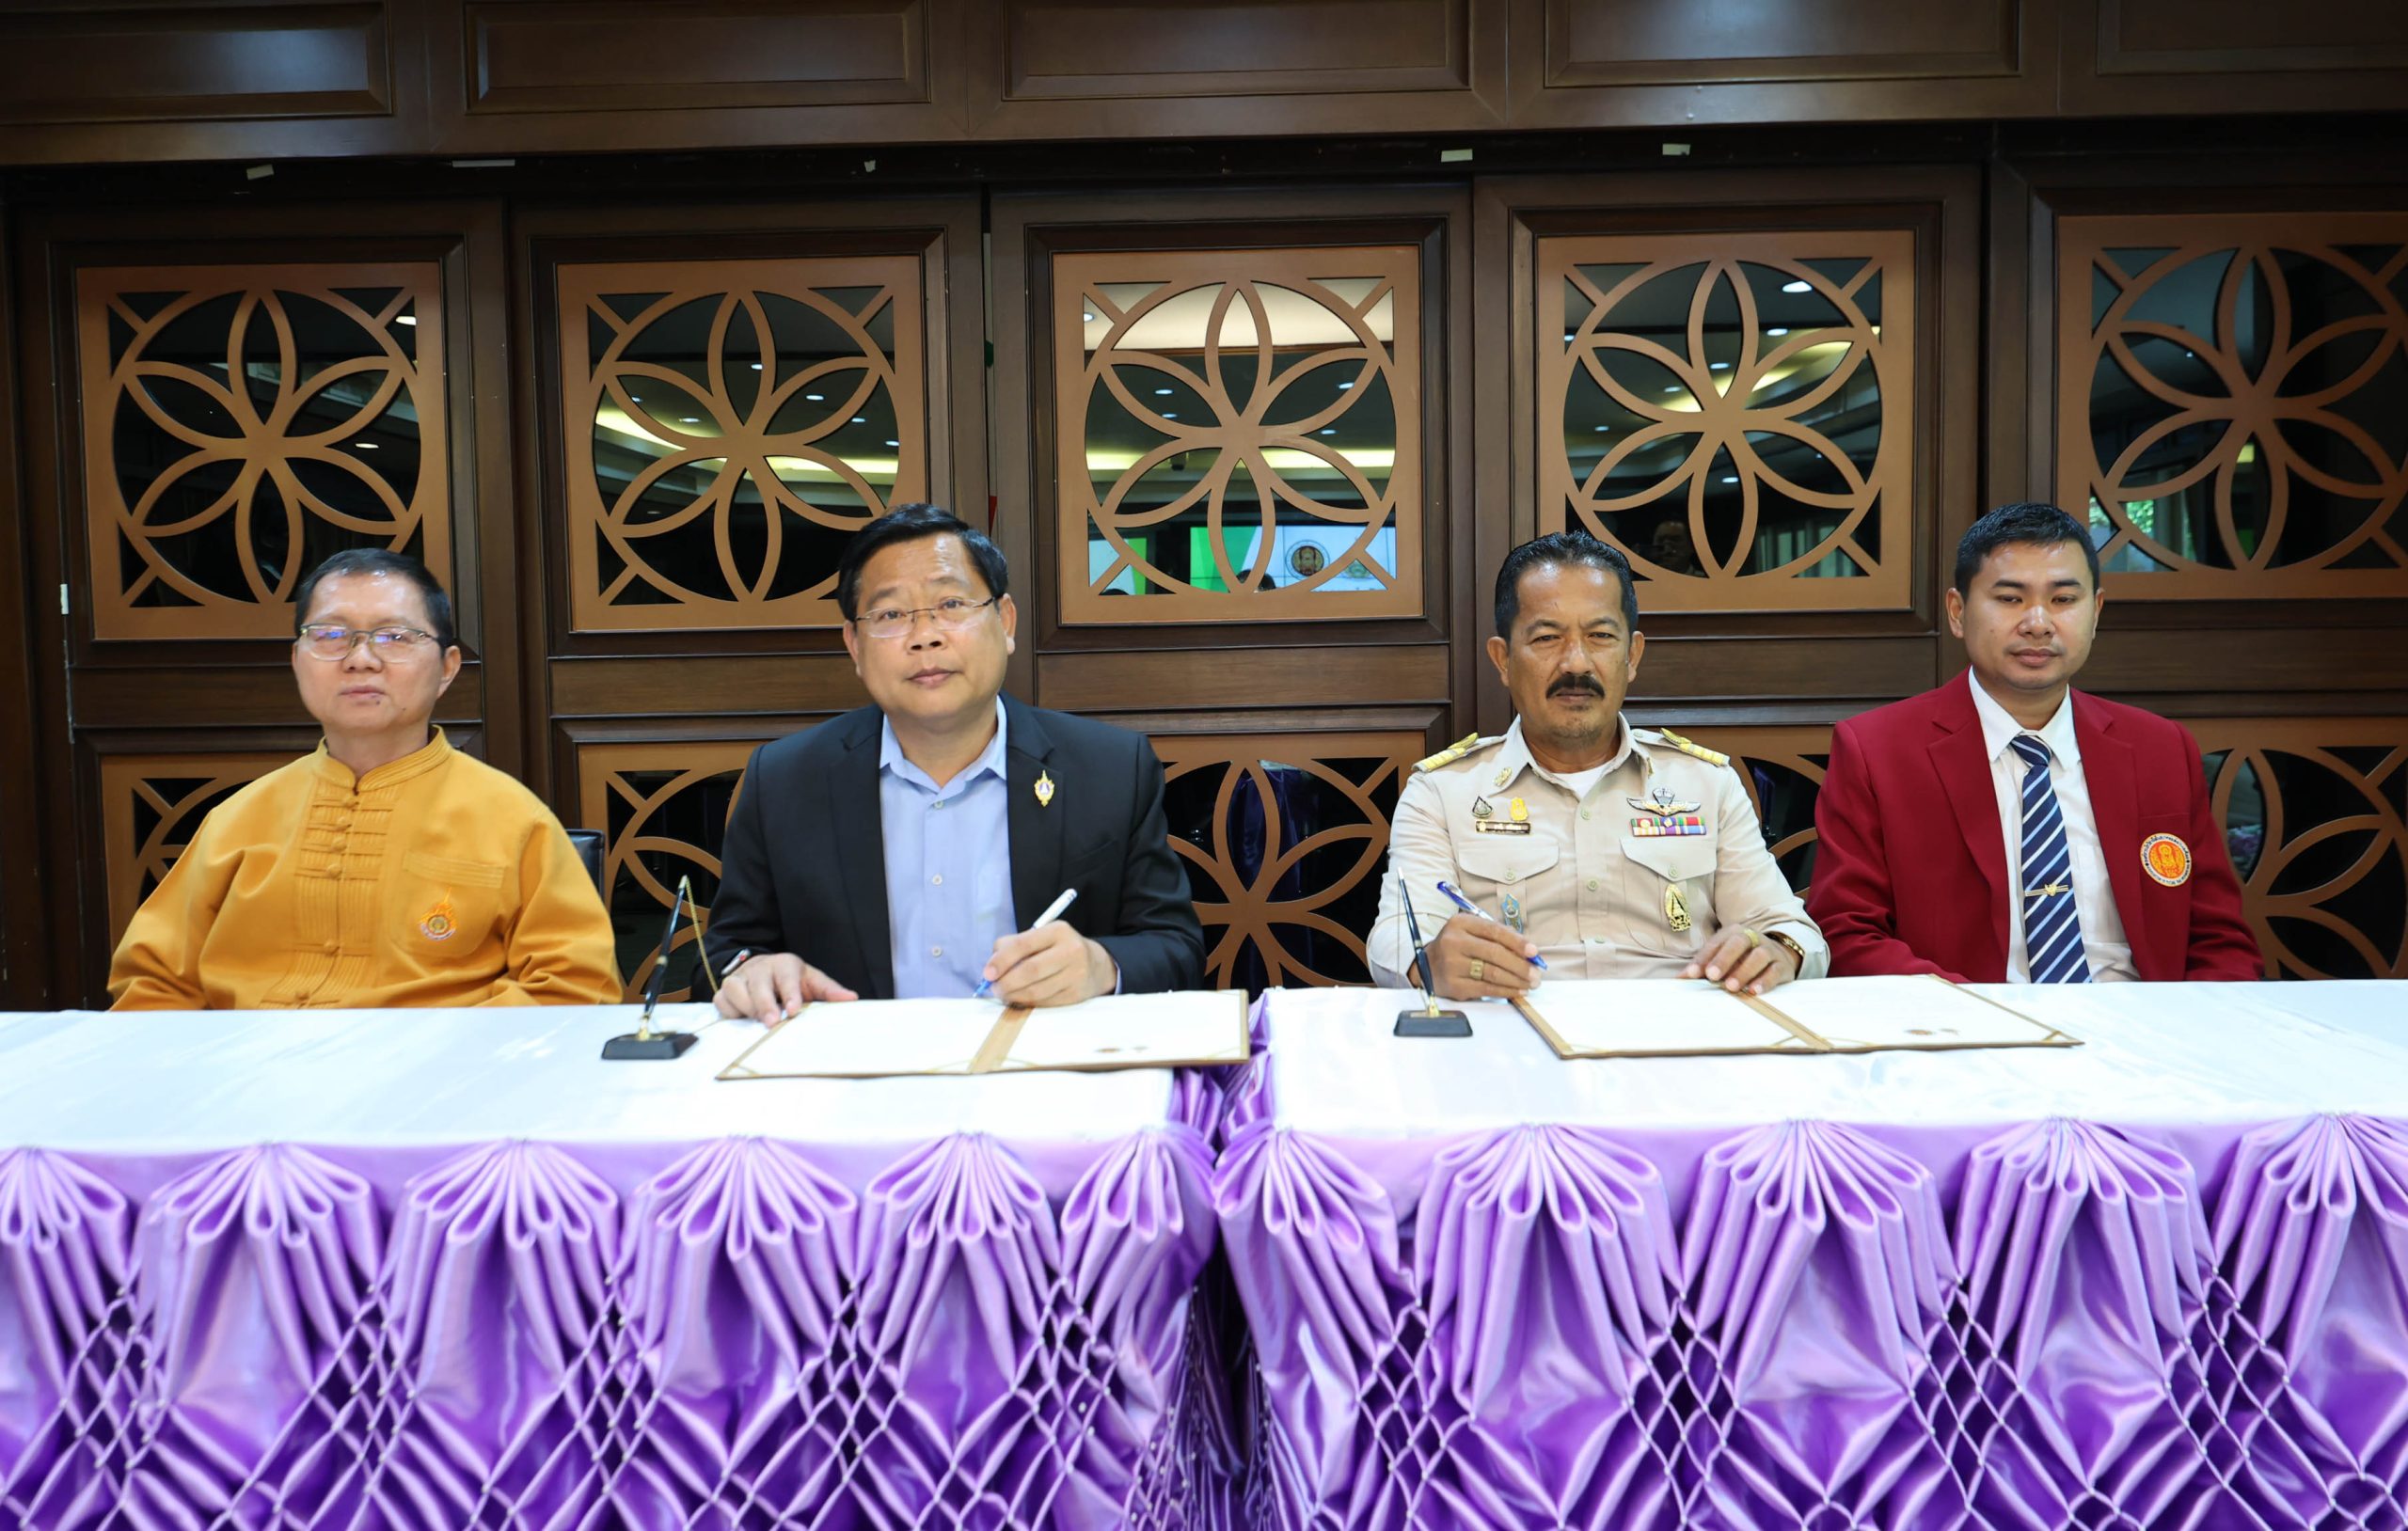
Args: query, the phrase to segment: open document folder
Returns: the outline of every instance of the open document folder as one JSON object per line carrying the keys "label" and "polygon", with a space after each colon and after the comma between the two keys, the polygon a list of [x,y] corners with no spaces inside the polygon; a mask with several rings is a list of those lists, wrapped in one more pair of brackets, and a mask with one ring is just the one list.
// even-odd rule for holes
{"label": "open document folder", "polygon": [[1241,1063],[1249,1056],[1246,995],[1240,991],[1103,996],[1069,1006],[1033,1010],[1000,1007],[990,1000],[936,999],[816,1002],[764,1034],[717,1076],[731,1081],[790,1077],[842,1078],[971,1075],[1042,1070],[1098,1071]]}
{"label": "open document folder", "polygon": [[1816,979],[1782,986],[1765,997],[1735,996],[1705,980],[1550,981],[1514,1004],[1560,1058],[1589,1058],[1772,1053],[1824,1054],[1896,1050],[1943,1050],[2080,1046],[2078,1038],[1933,975]]}

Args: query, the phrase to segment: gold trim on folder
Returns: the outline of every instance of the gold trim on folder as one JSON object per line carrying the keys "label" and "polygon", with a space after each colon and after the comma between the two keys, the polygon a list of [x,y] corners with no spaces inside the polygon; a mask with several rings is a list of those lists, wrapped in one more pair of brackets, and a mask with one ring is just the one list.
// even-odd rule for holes
{"label": "gold trim on folder", "polygon": [[1003,1010],[972,1062],[969,1071],[974,1076],[991,1074],[1000,1068],[1006,1061],[1030,1014],[1027,1007],[1007,1007]]}
{"label": "gold trim on folder", "polygon": [[1878,1047],[1830,1041],[1761,997],[1746,994],[1733,996],[1784,1029],[1798,1045],[1703,1050],[1692,1051],[1654,1050],[1640,1051],[1586,1050],[1573,1049],[1526,996],[1514,996],[1510,1002],[1559,1058],[1563,1060],[1654,1057],[1717,1057],[1775,1054],[1857,1055],[1877,1051],[1993,1050],[2036,1047],[2082,1047],[2081,1040],[2020,1010],[1934,974],[1922,974],[1959,994],[2011,1015],[2034,1027],[2039,1034],[2029,1042],[1936,1042]]}

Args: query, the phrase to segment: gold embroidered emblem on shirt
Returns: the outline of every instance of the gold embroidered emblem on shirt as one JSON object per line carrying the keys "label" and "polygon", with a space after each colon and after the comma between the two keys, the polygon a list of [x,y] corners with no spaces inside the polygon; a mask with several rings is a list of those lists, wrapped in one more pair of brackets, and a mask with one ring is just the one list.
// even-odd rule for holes
{"label": "gold embroidered emblem on shirt", "polygon": [[450,891],[447,892],[419,923],[420,931],[427,939],[439,941],[447,939],[456,933],[457,924],[451,902]]}

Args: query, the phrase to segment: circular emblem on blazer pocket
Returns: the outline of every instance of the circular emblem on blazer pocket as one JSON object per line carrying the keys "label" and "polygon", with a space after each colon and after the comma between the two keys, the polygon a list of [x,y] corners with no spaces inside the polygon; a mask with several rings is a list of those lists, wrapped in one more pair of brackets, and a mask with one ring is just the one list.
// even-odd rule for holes
{"label": "circular emblem on blazer pocket", "polygon": [[2192,864],[2191,854],[2185,841],[2171,833],[2157,833],[2147,838],[2141,847],[2141,859],[2146,871],[2156,882],[2167,887],[2179,887],[2190,878]]}
{"label": "circular emblem on blazer pocket", "polygon": [[438,941],[448,939],[456,933],[457,925],[448,890],[445,894],[419,923],[422,934],[430,939]]}

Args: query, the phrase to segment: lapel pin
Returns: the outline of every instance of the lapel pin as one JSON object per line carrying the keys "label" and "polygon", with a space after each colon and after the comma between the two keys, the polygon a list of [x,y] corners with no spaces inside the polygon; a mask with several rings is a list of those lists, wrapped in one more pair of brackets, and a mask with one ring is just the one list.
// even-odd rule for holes
{"label": "lapel pin", "polygon": [[1049,774],[1041,770],[1033,790],[1040,808],[1049,807],[1054,796],[1055,786]]}

